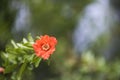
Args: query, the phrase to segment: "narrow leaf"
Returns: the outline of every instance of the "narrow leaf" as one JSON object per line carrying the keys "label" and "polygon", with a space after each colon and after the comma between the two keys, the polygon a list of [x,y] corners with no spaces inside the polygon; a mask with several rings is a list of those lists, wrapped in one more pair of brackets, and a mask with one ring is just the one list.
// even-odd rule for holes
{"label": "narrow leaf", "polygon": [[11,42],[14,47],[14,48],[18,48],[18,47],[14,41],[12,39]]}

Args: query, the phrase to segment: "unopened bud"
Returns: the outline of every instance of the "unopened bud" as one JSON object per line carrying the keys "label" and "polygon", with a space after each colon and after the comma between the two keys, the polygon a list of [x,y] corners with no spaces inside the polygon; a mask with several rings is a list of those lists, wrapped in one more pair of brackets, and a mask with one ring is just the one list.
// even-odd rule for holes
{"label": "unopened bud", "polygon": [[4,68],[0,67],[0,73],[3,73],[4,72]]}

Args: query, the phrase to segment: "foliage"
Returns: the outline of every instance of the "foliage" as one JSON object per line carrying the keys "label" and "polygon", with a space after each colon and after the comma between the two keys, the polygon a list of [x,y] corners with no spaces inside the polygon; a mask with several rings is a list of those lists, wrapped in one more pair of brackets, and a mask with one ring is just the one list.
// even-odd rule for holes
{"label": "foliage", "polygon": [[[24,38],[23,37],[23,41],[20,43],[15,43],[12,39],[11,42],[12,45],[9,44],[6,48],[5,52],[1,52],[1,59],[3,60],[2,65],[2,66],[5,70],[3,73],[3,77],[0,77],[0,80],[21,80],[21,78],[25,70],[31,70],[35,67],[39,67],[38,66],[41,60],[41,58],[37,57],[34,53],[33,55],[34,51],[32,47],[32,43],[33,45],[34,41],[30,34],[29,33],[28,40]],[[10,76],[5,76],[8,75]]]}
{"label": "foliage", "polygon": [[[86,52],[81,55],[81,58],[79,55],[79,58],[74,55],[71,55],[66,58],[60,62],[62,63],[60,64],[57,64],[58,63],[56,60],[56,69],[57,67],[58,72],[60,72],[61,76],[58,78],[60,79],[56,78],[52,80],[58,80],[56,79],[61,80],[119,80],[120,70],[119,71],[120,65],[119,60],[115,60],[114,62],[107,62],[103,56],[98,56],[96,57],[93,52],[89,51]],[[61,67],[60,65],[61,65],[63,66]]]}

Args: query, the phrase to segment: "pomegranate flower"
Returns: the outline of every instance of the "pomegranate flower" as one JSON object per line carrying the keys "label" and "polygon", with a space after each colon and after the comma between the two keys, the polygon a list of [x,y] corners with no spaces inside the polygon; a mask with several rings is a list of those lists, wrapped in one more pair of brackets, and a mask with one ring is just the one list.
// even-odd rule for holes
{"label": "pomegranate flower", "polygon": [[46,60],[50,57],[51,53],[52,55],[55,50],[55,47],[57,43],[57,41],[55,37],[51,37],[47,35],[43,35],[45,36],[40,36],[40,39],[36,40],[37,41],[33,44],[33,48],[35,52],[36,56],[43,58],[45,60]]}

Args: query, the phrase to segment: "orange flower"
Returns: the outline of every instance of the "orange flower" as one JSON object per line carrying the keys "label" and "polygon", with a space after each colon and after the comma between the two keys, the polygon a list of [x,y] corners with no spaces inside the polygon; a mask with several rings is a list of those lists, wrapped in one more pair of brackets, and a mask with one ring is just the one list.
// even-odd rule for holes
{"label": "orange flower", "polygon": [[55,46],[57,43],[57,41],[55,37],[51,37],[47,35],[43,36],[40,36],[40,39],[36,40],[36,41],[33,45],[34,50],[37,56],[42,58],[46,60],[47,59],[49,58],[52,53],[53,55],[53,53],[55,50]]}

